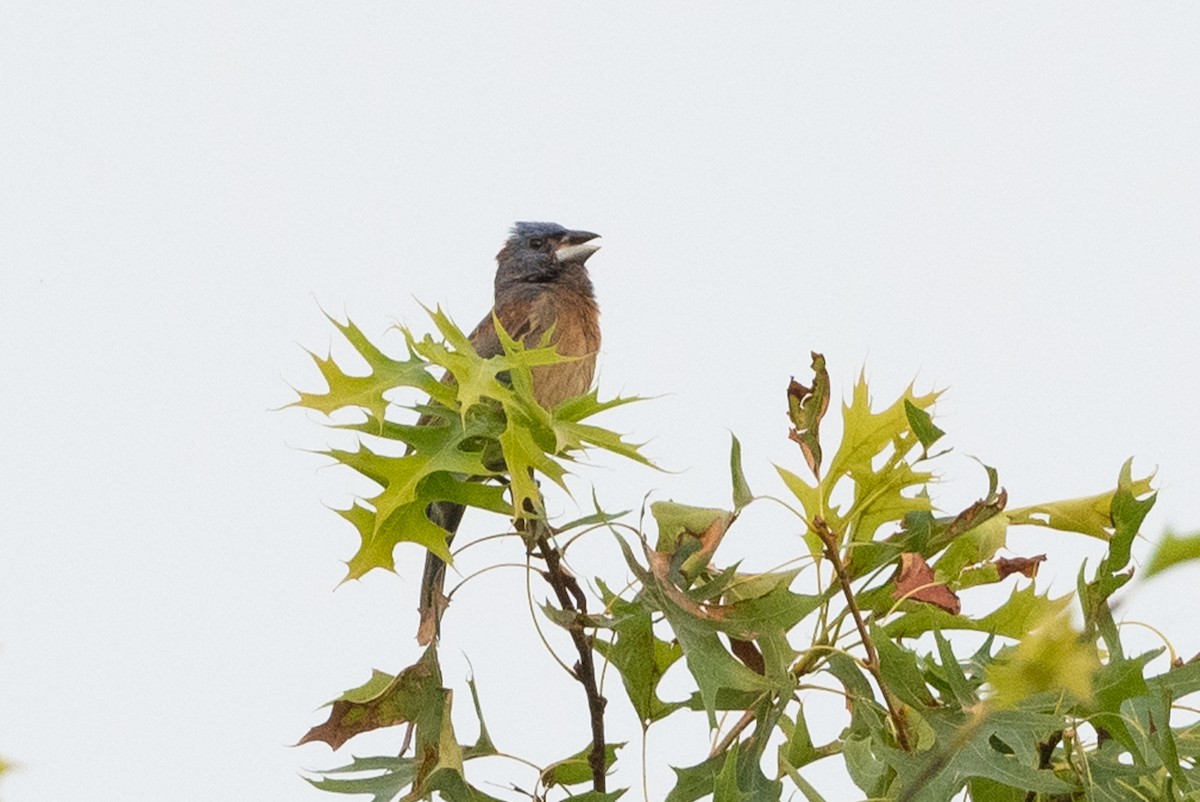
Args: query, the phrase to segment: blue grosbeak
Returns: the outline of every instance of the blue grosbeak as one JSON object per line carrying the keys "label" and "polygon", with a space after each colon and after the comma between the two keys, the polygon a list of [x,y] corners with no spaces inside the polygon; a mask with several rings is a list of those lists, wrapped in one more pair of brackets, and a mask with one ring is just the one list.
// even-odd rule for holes
{"label": "blue grosbeak", "polygon": [[[585,263],[600,246],[593,242],[599,235],[585,231],[569,230],[555,223],[520,222],[512,226],[511,235],[497,255],[493,309],[469,336],[477,352],[485,358],[504,353],[494,326],[493,314],[511,337],[529,347],[538,346],[546,332],[551,332],[550,342],[562,356],[578,357],[570,361],[532,369],[534,398],[547,409],[590,389],[600,342],[599,311]],[[418,642],[424,646],[437,636],[441,617],[447,602],[443,592],[446,563],[432,553],[427,554],[421,591]],[[447,501],[429,505],[427,515],[433,522],[448,532],[448,544],[459,526],[465,508]]]}

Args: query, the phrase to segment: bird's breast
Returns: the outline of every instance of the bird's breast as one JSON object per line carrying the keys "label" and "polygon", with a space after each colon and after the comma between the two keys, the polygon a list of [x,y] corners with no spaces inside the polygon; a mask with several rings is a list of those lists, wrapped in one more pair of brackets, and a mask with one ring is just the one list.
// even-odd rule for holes
{"label": "bird's breast", "polygon": [[543,407],[552,408],[567,399],[584,393],[590,388],[594,375],[597,355],[601,342],[598,307],[592,299],[571,293],[554,298],[546,311],[554,326],[553,344],[560,355],[576,358],[557,364],[533,369],[534,396]]}

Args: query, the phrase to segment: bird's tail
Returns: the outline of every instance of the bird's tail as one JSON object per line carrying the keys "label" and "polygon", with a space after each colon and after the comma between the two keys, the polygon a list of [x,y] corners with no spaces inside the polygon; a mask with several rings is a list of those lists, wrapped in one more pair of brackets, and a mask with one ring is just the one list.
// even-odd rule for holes
{"label": "bird's tail", "polygon": [[[444,583],[447,564],[442,559],[431,552],[427,552],[420,594],[418,643],[424,647],[440,635],[440,619],[448,604],[448,600],[444,594]],[[427,507],[426,514],[431,521],[448,532],[447,547],[450,544],[461,522],[465,509],[463,505],[445,501],[432,503]]]}

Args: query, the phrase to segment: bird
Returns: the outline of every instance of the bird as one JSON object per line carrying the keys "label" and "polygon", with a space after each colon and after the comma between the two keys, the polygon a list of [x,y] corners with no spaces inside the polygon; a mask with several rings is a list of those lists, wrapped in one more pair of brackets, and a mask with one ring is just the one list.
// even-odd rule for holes
{"label": "bird", "polygon": [[[586,262],[599,248],[598,235],[589,231],[567,229],[555,222],[516,222],[496,258],[493,307],[469,336],[478,355],[487,358],[504,353],[493,321],[498,321],[511,338],[529,347],[538,346],[549,332],[548,344],[571,360],[532,368],[533,398],[548,410],[591,389],[601,338],[598,307]],[[431,552],[427,553],[420,594],[418,644],[427,645],[439,636],[441,617],[448,603],[443,591],[447,563]],[[426,516],[447,532],[447,546],[452,540],[464,515],[463,505],[444,501],[428,505]],[[429,423],[433,417],[427,414],[418,423]]]}

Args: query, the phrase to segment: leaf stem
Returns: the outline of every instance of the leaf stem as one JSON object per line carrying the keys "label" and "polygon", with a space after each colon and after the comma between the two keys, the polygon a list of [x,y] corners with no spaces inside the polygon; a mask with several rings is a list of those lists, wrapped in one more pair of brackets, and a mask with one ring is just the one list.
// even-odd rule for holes
{"label": "leaf stem", "polygon": [[768,693],[764,691],[744,712],[740,718],[719,742],[712,747],[709,755],[710,759],[722,753],[730,747],[734,741],[746,728],[752,722],[759,716],[755,708],[767,697]]}
{"label": "leaf stem", "polygon": [[[582,623],[578,619],[566,628],[580,657],[571,673],[583,686],[587,700],[592,732],[592,746],[588,761],[592,772],[593,788],[598,793],[606,792],[606,757],[604,727],[604,711],[606,703],[597,686],[591,638],[584,631]],[[586,614],[586,598],[577,580],[562,565],[560,552],[550,541],[552,531],[542,519],[533,519],[518,523],[536,546],[547,567],[543,575],[551,586],[563,611]]]}
{"label": "leaf stem", "polygon": [[832,563],[848,607],[861,637],[867,656],[864,666],[873,676],[880,688],[896,733],[897,743],[905,751],[911,751],[906,720],[902,709],[884,681],[877,651],[854,597],[850,579],[838,548],[838,535],[828,526],[823,517],[814,515],[811,525],[812,529],[824,546],[826,556]]}

